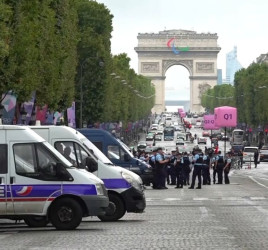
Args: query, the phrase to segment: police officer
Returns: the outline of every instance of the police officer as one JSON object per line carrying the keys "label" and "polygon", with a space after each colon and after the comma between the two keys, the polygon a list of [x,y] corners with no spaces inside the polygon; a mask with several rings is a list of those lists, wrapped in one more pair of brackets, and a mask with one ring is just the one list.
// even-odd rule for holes
{"label": "police officer", "polygon": [[227,156],[227,158],[226,158],[224,163],[225,165],[223,169],[224,175],[224,180],[225,184],[230,184],[229,177],[229,175],[228,177],[230,171],[231,165],[231,157],[228,153]]}
{"label": "police officer", "polygon": [[204,155],[203,158],[202,174],[203,178],[203,185],[209,185],[211,184],[210,173],[210,159],[209,155]]}
{"label": "police officer", "polygon": [[224,157],[221,155],[221,151],[219,151],[219,155],[216,158],[216,162],[215,164],[216,170],[218,177],[218,182],[215,184],[222,184],[223,180],[223,169],[225,165],[224,161]]}
{"label": "police officer", "polygon": [[198,187],[195,189],[201,189],[201,184],[202,180],[201,179],[202,171],[203,159],[203,155],[201,154],[195,154],[194,159],[194,169],[192,177],[192,182],[190,187],[188,188],[190,189],[194,189],[195,184],[195,180],[197,176],[198,178]]}
{"label": "police officer", "polygon": [[153,181],[152,185],[153,189],[156,189],[157,187],[157,181],[156,168],[155,159],[157,152],[157,148],[156,148],[154,149],[153,150],[152,154],[149,158],[149,163],[152,168],[153,177]]}
{"label": "police officer", "polygon": [[175,168],[177,180],[177,186],[174,188],[183,188],[183,159],[181,153],[179,153],[177,157],[177,160],[175,164]]}
{"label": "police officer", "polygon": [[167,174],[168,176],[167,183],[171,185],[176,185],[176,179],[175,164],[177,159],[176,155],[177,151],[176,149],[171,151],[172,154],[169,161],[168,165]]}
{"label": "police officer", "polygon": [[161,147],[157,149],[157,153],[155,157],[155,162],[156,180],[156,189],[168,189],[165,184],[166,176],[165,171],[165,167],[166,165],[169,161],[169,159],[164,159],[164,156],[162,148]]}
{"label": "police officer", "polygon": [[191,163],[188,155],[187,152],[184,152],[183,159],[183,183],[184,185],[188,185],[190,184],[189,181],[189,177],[191,170],[190,165]]}

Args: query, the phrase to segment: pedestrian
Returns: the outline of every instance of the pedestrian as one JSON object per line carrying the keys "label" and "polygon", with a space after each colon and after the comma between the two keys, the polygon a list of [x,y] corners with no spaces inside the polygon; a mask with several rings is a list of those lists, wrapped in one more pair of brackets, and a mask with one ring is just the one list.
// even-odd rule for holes
{"label": "pedestrian", "polygon": [[183,185],[190,185],[189,180],[189,178],[191,170],[190,165],[191,163],[187,152],[184,152],[183,159]]}
{"label": "pedestrian", "polygon": [[192,178],[192,182],[190,187],[188,188],[190,189],[194,189],[195,184],[195,180],[197,176],[198,178],[198,185],[196,189],[201,189],[202,177],[201,178],[202,173],[203,157],[204,156],[200,153],[201,154],[195,154],[194,159],[194,168]]}
{"label": "pedestrian", "polygon": [[229,154],[227,154],[227,158],[225,160],[225,165],[223,169],[224,175],[224,180],[225,184],[230,184],[229,177],[229,175],[228,177],[230,171],[231,165],[231,155]]}
{"label": "pedestrian", "polygon": [[222,184],[223,180],[223,169],[225,165],[224,162],[224,158],[221,154],[221,151],[219,151],[219,155],[216,158],[216,165],[215,165],[218,178],[218,182],[215,184]]}
{"label": "pedestrian", "polygon": [[240,163],[240,167],[242,170],[243,164],[243,152],[241,148],[238,152],[238,155]]}
{"label": "pedestrian", "polygon": [[166,177],[165,170],[165,166],[169,161],[169,159],[164,159],[163,149],[161,147],[157,149],[157,153],[155,158],[156,174],[156,189],[168,189],[165,184]]}
{"label": "pedestrian", "polygon": [[258,155],[259,155],[257,151],[255,151],[254,154],[254,162],[255,168],[257,168],[258,160]]}

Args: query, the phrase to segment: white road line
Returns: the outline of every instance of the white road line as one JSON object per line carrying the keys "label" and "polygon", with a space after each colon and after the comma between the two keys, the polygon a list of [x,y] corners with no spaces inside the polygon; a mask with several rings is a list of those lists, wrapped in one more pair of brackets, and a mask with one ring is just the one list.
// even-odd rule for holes
{"label": "white road line", "polygon": [[197,198],[193,198],[193,200],[200,201],[205,200],[209,200],[209,198],[203,197],[199,197]]}
{"label": "white road line", "polygon": [[263,187],[268,189],[268,187],[265,185],[261,183],[256,180],[251,176],[249,176],[250,179],[259,185]]}
{"label": "white road line", "polygon": [[252,200],[266,200],[266,198],[264,197],[248,197]]}
{"label": "white road line", "polygon": [[168,201],[178,201],[182,199],[180,198],[166,198],[163,200]]}

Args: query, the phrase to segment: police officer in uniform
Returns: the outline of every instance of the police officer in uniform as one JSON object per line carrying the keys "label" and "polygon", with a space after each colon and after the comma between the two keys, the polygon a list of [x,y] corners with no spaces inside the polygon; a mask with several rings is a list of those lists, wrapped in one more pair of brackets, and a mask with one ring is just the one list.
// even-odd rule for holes
{"label": "police officer in uniform", "polygon": [[177,186],[174,188],[183,188],[183,159],[181,154],[179,152],[176,163],[175,164],[175,168],[177,180]]}
{"label": "police officer in uniform", "polygon": [[156,189],[157,185],[157,181],[156,168],[155,159],[157,151],[157,149],[153,149],[152,155],[149,158],[149,163],[152,168],[153,177],[153,181],[152,185],[153,189]]}
{"label": "police officer in uniform", "polygon": [[224,158],[221,154],[221,151],[219,151],[219,155],[216,158],[216,165],[215,163],[216,170],[218,177],[218,182],[215,184],[222,184],[223,180],[223,169],[225,165]]}
{"label": "police officer in uniform", "polygon": [[[176,185],[176,176],[175,167],[175,163],[177,159],[176,155],[177,151],[176,149],[171,151],[172,155],[170,158],[168,165],[169,169],[168,167],[168,181],[167,179],[168,184],[172,185]],[[170,175],[170,180],[169,178]]]}
{"label": "police officer in uniform", "polygon": [[228,177],[230,171],[231,165],[231,158],[229,154],[227,155],[227,159],[225,159],[225,163],[224,163],[225,165],[223,169],[224,175],[224,180],[225,184],[230,184],[229,177],[229,175]]}
{"label": "police officer in uniform", "polygon": [[189,177],[191,170],[190,165],[191,163],[188,155],[187,152],[185,152],[183,158],[183,185],[190,185],[189,181]]}
{"label": "police officer in uniform", "polygon": [[157,153],[155,158],[155,162],[156,180],[156,189],[168,189],[165,184],[166,178],[165,167],[166,165],[169,161],[169,159],[164,159],[164,156],[162,148],[161,147],[157,149]]}
{"label": "police officer in uniform", "polygon": [[202,177],[201,178],[202,173],[203,157],[203,155],[201,154],[195,154],[194,159],[194,169],[192,177],[192,182],[190,187],[188,188],[190,189],[194,189],[195,184],[195,180],[197,176],[198,178],[198,185],[196,189],[201,189]]}
{"label": "police officer in uniform", "polygon": [[210,185],[211,181],[210,176],[210,159],[209,155],[204,155],[203,158],[202,174],[203,178],[203,185]]}

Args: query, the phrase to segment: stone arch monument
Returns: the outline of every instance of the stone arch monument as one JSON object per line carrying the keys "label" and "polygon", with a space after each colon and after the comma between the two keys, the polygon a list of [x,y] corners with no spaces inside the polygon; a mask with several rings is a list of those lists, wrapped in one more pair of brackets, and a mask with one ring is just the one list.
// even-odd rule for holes
{"label": "stone arch monument", "polygon": [[165,74],[169,67],[176,65],[181,65],[188,69],[190,76],[190,108],[191,112],[199,112],[203,110],[201,104],[200,95],[206,90],[211,87],[214,87],[217,83],[217,55],[221,48],[217,44],[218,34],[204,33],[198,33],[194,31],[182,30],[165,30],[158,33],[138,33],[138,47],[135,47],[135,50],[138,54],[138,73],[151,78],[156,90],[155,101],[155,105],[152,111],[158,113],[165,111]]}

